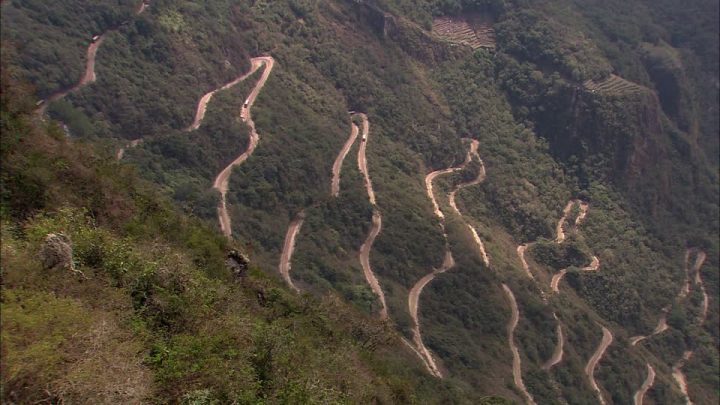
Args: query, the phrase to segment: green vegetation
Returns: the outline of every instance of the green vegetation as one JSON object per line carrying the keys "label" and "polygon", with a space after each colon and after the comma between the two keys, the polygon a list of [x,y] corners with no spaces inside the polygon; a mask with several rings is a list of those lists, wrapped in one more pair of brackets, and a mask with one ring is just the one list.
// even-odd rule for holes
{"label": "green vegetation", "polygon": [[[124,21],[128,20],[139,2],[132,0],[113,0],[91,1],[77,0],[60,3],[55,2],[51,3],[37,0],[22,0],[4,3],[2,7],[2,39],[13,44],[21,75],[29,80],[37,88],[38,96],[42,98],[75,85],[84,73],[84,64],[77,62],[84,60],[87,47],[93,36],[118,27]],[[8,57],[7,48],[3,48],[3,58]]]}
{"label": "green vegetation", "polygon": [[[14,67],[3,71],[2,203],[3,239],[3,400],[28,403],[45,399],[78,402],[259,402],[503,403],[492,395],[522,400],[512,381],[506,331],[510,311],[500,284],[511,286],[521,311],[515,338],[522,354],[524,382],[538,403],[593,403],[596,399],[583,370],[601,340],[601,324],[611,329],[616,339],[596,369],[596,378],[615,404],[629,402],[651,362],[659,374],[647,397],[660,404],[681,401],[669,372],[685,350],[696,350],[685,370],[694,402],[717,403],[718,337],[718,192],[717,15],[717,2],[551,0],[546,2],[445,0],[353,2],[298,0],[248,2],[156,0],[139,16],[136,2],[64,2],[48,5],[28,0],[3,1],[3,61]],[[455,184],[476,177],[479,165],[436,179],[435,189],[456,266],[425,286],[418,311],[424,339],[448,377],[444,382],[430,378],[398,336],[409,337],[408,290],[442,262],[446,242],[423,185],[426,173],[462,163],[467,146],[460,138],[477,139],[488,178],[456,194],[462,219],[450,210],[445,196]],[[248,71],[250,56],[271,55],[277,63],[251,111],[261,140],[254,154],[231,174],[228,198],[234,241],[220,238],[215,219],[218,193],[210,187],[218,172],[247,148],[248,132],[237,113],[261,71],[229,90],[215,94],[200,129],[188,132],[199,97]],[[366,283],[357,256],[371,224],[372,212],[356,162],[356,144],[343,165],[340,197],[330,197],[331,166],[350,130],[349,110],[366,112],[371,126],[366,156],[384,226],[371,251],[371,263],[386,296],[391,321],[386,325],[374,319],[380,305]],[[472,16],[494,21],[497,49],[473,51],[436,41],[427,33],[434,15]],[[81,282],[68,272],[42,270],[35,254],[46,233],[63,231],[74,241],[76,265],[90,278]],[[36,99],[78,83],[91,35],[109,30],[97,54],[96,81],[49,105],[47,124],[30,115]],[[687,247],[701,247],[709,256],[700,272],[711,300],[707,322],[697,324],[703,298],[695,287],[686,300],[674,300],[684,280],[684,254]],[[306,295],[290,294],[274,278],[287,225],[301,209],[307,213],[293,258],[291,277]],[[555,226],[567,201],[578,198],[589,203],[588,217],[576,228],[577,207],[567,218],[565,243],[554,243]],[[253,263],[246,277],[235,279],[222,261],[231,247],[249,253]],[[557,345],[555,313],[566,336],[564,360],[548,371],[543,368]],[[669,330],[632,348],[627,338],[650,333],[667,305]],[[544,302],[537,289],[548,291],[551,275],[568,267],[559,292]],[[475,226],[491,259],[489,268],[482,261],[465,223]],[[536,241],[526,254],[535,280],[527,278],[516,252],[518,244]],[[123,165],[113,161],[117,147],[139,137],[145,142],[126,151]],[[116,369],[127,370],[138,390],[121,386]],[[579,271],[595,254],[601,262],[598,272]],[[29,79],[37,93],[18,83]]]}
{"label": "green vegetation", "polygon": [[[227,402],[418,402],[462,402],[474,397],[425,377],[417,361],[388,326],[359,313],[331,297],[320,299],[292,294],[252,266],[248,275],[234,280],[223,261],[229,243],[202,222],[183,216],[134,175],[128,167],[105,159],[88,147],[66,141],[55,124],[37,124],[27,108],[33,104],[3,68],[2,130],[3,188],[2,211],[3,333],[3,401],[166,402],[188,401]],[[63,231],[72,241],[74,263],[87,276],[86,280],[59,269],[42,269],[36,254],[46,233]]]}

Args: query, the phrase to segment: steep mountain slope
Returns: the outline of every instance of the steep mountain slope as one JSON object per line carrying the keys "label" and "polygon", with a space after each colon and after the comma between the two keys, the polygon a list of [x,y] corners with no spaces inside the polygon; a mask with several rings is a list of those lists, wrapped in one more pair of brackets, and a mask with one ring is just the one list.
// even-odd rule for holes
{"label": "steep mountain slope", "polygon": [[[702,45],[718,43],[669,19],[677,5],[663,1],[656,11],[642,0],[601,3],[581,0],[517,1],[212,1],[205,8],[188,1],[153,0],[138,16],[131,5],[106,5],[120,16],[102,26],[93,15],[78,17],[81,0],[44,10],[30,0],[3,2],[3,39],[30,39],[15,48],[14,65],[45,95],[62,86],[53,77],[61,62],[85,66],[83,55],[94,30],[105,33],[96,55],[96,80],[47,105],[47,115],[65,124],[71,137],[93,142],[112,156],[131,139],[144,141],[123,152],[123,159],[187,211],[231,238],[267,274],[282,276],[291,287],[321,297],[338,295],[406,339],[401,351],[411,357],[413,374],[429,369],[447,385],[451,401],[490,395],[540,403],[630,403],[641,388],[646,402],[675,403],[685,395],[672,375],[686,352],[696,353],[681,364],[688,398],[698,403],[717,402],[718,370],[718,180],[713,152],[717,134],[717,68]],[[494,49],[477,49],[431,31],[449,21],[466,21],[461,35],[471,35],[477,20],[495,33]],[[201,125],[192,129],[198,100],[247,72],[258,57],[274,60],[271,75],[262,69],[212,97]],[[58,44],[77,58],[35,61],[38,43],[58,31],[77,40]],[[686,276],[686,249],[708,256],[693,272],[699,279],[684,300],[675,297]],[[717,20],[701,14],[718,3],[708,0],[685,14],[717,32]],[[665,311],[669,328],[638,343],[632,337],[649,335]],[[227,183],[219,196],[212,183],[221,171]],[[406,403],[410,397],[397,396],[381,399]],[[15,22],[28,20],[37,34]],[[217,225],[218,204],[225,219]],[[359,125],[355,142],[347,137]],[[440,399],[416,397],[422,403]]]}
{"label": "steep mountain slope", "polygon": [[[199,220],[183,215],[128,166],[115,163],[108,155],[68,140],[56,123],[37,121],[27,89],[13,80],[10,68],[3,66],[2,95],[2,303],[2,402],[151,403],[205,402],[369,402],[498,403],[460,392],[425,375],[397,333],[381,322],[361,313],[333,297],[299,297],[262,273],[254,264],[244,268],[227,252],[236,245]],[[47,253],[42,253],[49,234],[60,232],[69,243],[75,274],[62,266],[46,266]]]}

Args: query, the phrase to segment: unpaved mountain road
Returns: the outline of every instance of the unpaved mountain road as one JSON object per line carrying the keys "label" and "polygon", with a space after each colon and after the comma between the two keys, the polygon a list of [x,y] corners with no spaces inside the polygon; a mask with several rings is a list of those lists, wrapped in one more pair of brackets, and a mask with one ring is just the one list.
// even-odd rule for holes
{"label": "unpaved mountain road", "polygon": [[665,307],[663,311],[662,315],[661,315],[655,328],[650,335],[644,336],[635,336],[630,338],[631,346],[635,346],[638,343],[655,335],[662,333],[668,329],[667,320],[667,313],[671,307]]}
{"label": "unpaved mountain road", "polygon": [[362,137],[358,152],[358,168],[364,176],[365,185],[371,205],[376,205],[375,195],[367,166],[366,150],[367,142],[367,137],[369,137],[369,122],[367,116],[363,113],[356,114],[361,117],[362,123]]}
{"label": "unpaved mountain road", "polygon": [[388,319],[388,312],[384,294],[378,280],[371,267],[369,259],[370,251],[375,240],[382,228],[382,216],[378,210],[374,210],[373,212],[371,228],[367,237],[360,249],[359,254],[360,261],[363,271],[365,277],[372,290],[379,299],[381,306],[380,313],[381,319]]}
{"label": "unpaved mountain road", "polygon": [[[631,337],[630,340],[631,345],[634,346],[638,343],[653,336],[668,330],[667,319],[667,315],[673,305],[671,303],[662,309],[662,313],[654,330],[647,336],[643,335]],[[690,255],[693,251],[693,249],[686,249],[684,257],[684,263],[685,279],[681,288],[676,298],[677,302],[687,297],[690,291],[690,275],[691,269],[690,264]],[[696,261],[692,269],[695,273],[695,283],[700,284],[702,289],[702,282],[699,270],[705,259],[705,253],[700,250],[696,257]],[[703,302],[703,313],[706,314],[707,312],[706,302]],[[704,294],[704,301],[707,301],[707,294]],[[703,316],[701,312],[701,319]],[[704,292],[704,288],[701,290]]]}
{"label": "unpaved mountain road", "polygon": [[[194,119],[193,121],[184,131],[188,132],[196,130],[200,127],[204,119],[208,105],[215,93],[228,89],[238,84],[257,71],[261,64],[256,64],[252,63],[249,71],[239,76],[235,79],[205,94],[199,99]],[[121,160],[124,155],[125,150],[136,146],[143,141],[141,139],[137,139],[130,142],[118,150],[117,155],[117,160]]]}
{"label": "unpaved mountain road", "polygon": [[438,204],[435,198],[433,190],[433,183],[434,179],[442,175],[454,172],[461,169],[461,167],[452,167],[450,168],[434,171],[429,174],[425,177],[426,192],[430,199],[433,206],[433,212],[439,219],[444,220],[444,215],[440,209]]}
{"label": "unpaved mountain road", "polygon": [[583,201],[578,200],[580,201],[579,202],[580,211],[577,217],[576,216],[575,225],[576,227],[579,226],[586,216],[589,208],[589,204]]}
{"label": "unpaved mountain road", "polygon": [[531,280],[535,280],[534,276],[533,275],[525,258],[525,252],[529,246],[531,244],[522,244],[517,246],[517,253],[520,259],[523,269],[527,275]]}
{"label": "unpaved mountain road", "polygon": [[[95,67],[95,63],[97,52],[100,46],[108,32],[113,31],[113,29],[109,29],[109,30],[99,35],[91,41],[86,52],[86,60],[84,73],[79,82],[68,89],[59,91],[52,94],[42,101],[37,111],[40,115],[44,114],[49,104],[54,101],[58,100],[70,93],[75,91],[89,83],[96,81]],[[147,6],[143,0],[136,11],[136,15],[141,15]]]}
{"label": "unpaved mountain road", "polygon": [[555,312],[553,316],[557,323],[556,328],[556,333],[558,341],[552,356],[545,364],[543,367],[544,370],[549,370],[554,366],[561,362],[564,354],[564,335],[562,326]]}
{"label": "unpaved mountain road", "polygon": [[[559,283],[564,276],[567,272],[567,269],[562,269],[560,272],[556,273],[552,276],[551,283],[551,288],[554,293],[559,293]],[[591,263],[587,266],[580,269],[582,271],[598,271],[600,264],[599,258],[593,255]]]}
{"label": "unpaved mountain road", "polygon": [[555,243],[563,243],[566,237],[564,231],[563,227],[567,217],[575,202],[571,200],[566,205],[563,210],[563,214],[558,222],[556,226],[556,236]]}
{"label": "unpaved mountain road", "polygon": [[595,368],[603,356],[606,350],[613,341],[613,334],[606,327],[601,325],[603,336],[600,344],[594,354],[592,355],[585,368],[585,372],[591,386],[597,393],[600,404],[605,405],[606,403],[603,394],[594,377]]}
{"label": "unpaved mountain road", "polygon": [[[358,150],[358,167],[364,176],[366,191],[369,200],[373,206],[373,212],[371,228],[366,239],[361,246],[359,252],[359,258],[364,275],[373,292],[378,298],[381,304],[380,315],[381,319],[388,319],[389,317],[384,293],[376,276],[370,264],[370,251],[375,240],[381,231],[382,227],[382,216],[380,211],[375,204],[374,196],[367,163],[366,154],[366,147],[369,140],[369,122],[365,114],[358,114],[362,120],[362,127],[361,144]],[[339,178],[341,166],[344,159],[358,134],[358,127],[353,123],[351,123],[351,133],[333,167],[333,180],[331,190],[335,197],[339,191]]]}
{"label": "unpaved mountain road", "polygon": [[456,195],[458,191],[464,188],[479,184],[486,178],[486,172],[484,164],[478,153],[479,141],[472,139],[470,141],[470,148],[466,156],[465,162],[462,167],[466,166],[474,156],[480,164],[480,169],[476,178],[468,182],[459,184],[455,187],[452,190],[448,195],[448,200],[450,205],[459,216],[463,216],[456,205]]}
{"label": "unpaved mountain road", "polygon": [[75,91],[84,86],[95,81],[96,80],[95,67],[96,54],[105,37],[106,33],[103,33],[91,43],[89,45],[86,52],[86,60],[84,73],[79,82],[66,90],[57,92],[51,95],[42,102],[38,110],[38,114],[44,114],[49,104],[64,97],[68,94]]}
{"label": "unpaved mountain road", "polygon": [[305,217],[304,211],[300,211],[294,219],[290,223],[287,230],[279,263],[279,272],[288,285],[297,292],[301,292],[294,284],[290,276],[292,254],[293,254],[296,242],[296,238],[304,221]]}
{"label": "unpaved mountain road", "polygon": [[[570,212],[571,212],[573,205],[577,203],[579,207],[579,212],[574,222],[575,229],[577,228],[585,218],[589,209],[589,204],[581,200],[570,200],[563,209],[563,213],[556,226],[556,235],[555,242],[559,244],[566,240],[566,235],[564,231],[564,225]],[[553,293],[559,293],[559,284],[561,280],[567,272],[567,269],[563,269],[553,275],[551,279],[550,286]],[[589,265],[580,269],[583,271],[597,271],[601,265],[598,256],[593,256]],[[522,251],[520,245],[518,248],[518,253],[524,268],[531,278],[533,278],[530,272],[524,257],[524,250],[531,244],[526,244]]]}
{"label": "unpaved mountain road", "polygon": [[[700,273],[701,268],[706,258],[706,253],[698,249],[692,248],[686,250],[685,256],[686,284],[679,295],[681,299],[686,297],[689,293],[690,286],[689,285],[689,259],[691,253],[696,253],[696,258],[692,270],[695,274],[695,284],[699,286],[703,295],[703,306],[698,317],[698,323],[701,327],[706,320],[709,303],[709,298],[705,290]],[[686,400],[686,405],[691,405],[694,403],[690,400],[687,384],[687,380],[682,370],[684,366],[690,359],[695,351],[689,350],[684,352],[683,357],[672,367],[672,374]]]}
{"label": "unpaved mountain road", "polygon": [[243,81],[248,77],[256,72],[260,65],[251,62],[251,68],[248,72],[241,75],[229,82],[203,95],[198,102],[198,104],[193,122],[184,130],[187,132],[197,130],[200,126],[206,113],[207,107],[213,96],[218,92],[229,89]]}
{"label": "unpaved mountain road", "polygon": [[647,376],[645,380],[642,385],[634,395],[633,400],[635,405],[642,405],[644,400],[644,396],[651,386],[653,385],[656,373],[653,367],[647,362]]}
{"label": "unpaved mountain road", "polygon": [[226,237],[230,238],[232,234],[231,225],[231,220],[228,213],[226,199],[228,188],[229,177],[234,166],[241,164],[253,153],[259,141],[259,136],[257,132],[251,116],[250,110],[273,69],[274,65],[274,59],[269,56],[251,58],[251,74],[261,66],[265,66],[264,72],[253,89],[240,111],[241,118],[250,128],[250,137],[247,149],[221,171],[214,180],[213,187],[219,191],[221,195],[220,203],[218,205],[218,218],[222,232]]}
{"label": "unpaved mountain road", "polygon": [[[704,288],[701,277],[700,270],[706,259],[706,255],[704,251],[698,249],[690,248],[685,250],[684,263],[685,279],[676,299],[679,302],[686,298],[690,292],[690,276],[691,272],[695,272],[695,277],[694,281],[695,285],[699,285],[703,296],[703,302],[701,312],[698,317],[698,322],[699,326],[703,325],[706,319],[709,305],[709,298]],[[686,400],[686,404],[692,404],[688,392],[686,379],[681,369],[693,355],[693,351],[685,351],[683,357],[672,367],[672,374]],[[635,346],[642,341],[664,332],[668,329],[667,320],[667,315],[672,307],[672,303],[662,309],[662,313],[655,328],[650,335],[644,336],[635,336],[630,338],[631,346]],[[648,377],[640,390],[636,393],[635,404],[641,403],[645,393],[652,385],[654,381],[655,373],[654,369],[648,363],[648,369],[653,371],[648,373]],[[692,267],[690,265],[690,254],[696,253],[695,261]]]}
{"label": "unpaved mountain road", "polygon": [[447,235],[445,232],[444,215],[440,208],[434,195],[433,182],[438,176],[461,170],[469,163],[474,153],[477,154],[478,141],[473,141],[463,163],[459,166],[434,171],[428,174],[425,179],[426,192],[432,203],[434,214],[440,219],[440,223],[446,244],[445,249],[445,256],[442,264],[440,268],[434,270],[417,281],[410,291],[408,298],[408,305],[410,314],[413,320],[413,340],[419,352],[423,354],[424,360],[433,375],[439,378],[443,377],[441,372],[437,366],[432,355],[423,342],[420,327],[420,323],[418,313],[419,297],[424,287],[434,279],[436,275],[446,272],[455,265],[454,259],[447,243]]}
{"label": "unpaved mountain road", "polygon": [[425,360],[425,356],[416,348],[416,346],[404,337],[400,338],[404,344],[408,346],[409,349],[420,359],[422,363],[430,374],[435,376],[439,378],[435,373],[433,369],[431,368],[429,363]]}
{"label": "unpaved mountain road", "polygon": [[106,34],[102,34],[99,38],[88,47],[86,65],[85,73],[83,77],[76,87],[77,88],[86,84],[91,83],[96,81],[95,67],[95,63],[97,52],[101,44],[104,40]]}
{"label": "unpaved mountain road", "polygon": [[[428,174],[425,178],[426,193],[430,199],[433,206],[433,212],[439,219],[444,220],[444,214],[440,209],[434,194],[433,185],[433,181],[439,176],[461,170],[471,161],[471,152],[473,147],[477,150],[477,145],[471,142],[471,149],[466,155],[464,162],[461,165],[434,171]],[[453,197],[453,201],[452,205],[454,205],[454,194]]]}
{"label": "unpaved mountain road", "polygon": [[[339,194],[340,188],[340,176],[343,162],[349,151],[356,139],[358,134],[358,126],[351,122],[351,130],[348,138],[335,160],[332,169],[331,191],[331,195],[336,198]],[[364,135],[366,138],[367,134]]]}
{"label": "unpaved mountain road", "polygon": [[[580,211],[574,222],[575,228],[577,228],[587,215],[589,205],[583,201],[579,200],[569,200],[562,211],[562,215],[556,225],[556,234],[555,243],[562,244],[566,239],[566,235],[564,231],[564,226],[568,216],[576,202],[579,206]],[[543,369],[548,370],[562,361],[564,354],[564,336],[561,322],[554,311],[553,316],[557,323],[556,329],[557,343],[552,355],[548,361],[544,364]],[[544,303],[548,305],[548,298],[543,288],[536,280],[525,257],[526,249],[536,242],[525,243],[517,246],[517,253],[526,274],[535,284],[540,292],[541,297]],[[564,275],[567,273],[567,269],[563,269],[553,275],[549,286],[554,293],[559,293],[559,283]],[[599,269],[600,262],[597,256],[593,256],[590,264],[582,269],[584,271],[595,271]]]}
{"label": "unpaved mountain road", "polygon": [[413,340],[418,350],[422,355],[427,366],[431,371],[433,375],[439,378],[443,377],[432,355],[423,342],[420,330],[420,324],[418,316],[418,306],[420,294],[426,285],[438,274],[444,273],[455,265],[454,259],[449,249],[446,249],[445,257],[440,268],[422,277],[412,288],[408,297],[408,304],[410,313],[414,324],[412,329],[413,335]]}
{"label": "unpaved mountain road", "polygon": [[478,247],[479,252],[485,266],[490,267],[490,262],[489,257],[485,249],[484,245],[475,228],[471,224],[466,224],[466,225],[471,233],[475,242]]}
{"label": "unpaved mountain road", "polygon": [[551,280],[551,290],[555,293],[559,293],[559,283],[560,281],[564,276],[567,272],[567,269],[563,269],[559,272],[554,274]]}
{"label": "unpaved mountain road", "polygon": [[456,204],[456,196],[458,191],[464,188],[479,184],[485,180],[486,176],[486,172],[484,164],[478,153],[479,144],[478,140],[470,139],[470,148],[466,156],[463,168],[471,161],[473,157],[476,158],[480,165],[480,169],[475,179],[465,183],[461,183],[454,187],[448,195],[448,200],[449,204],[456,214],[462,218],[473,237],[474,242],[478,247],[479,252],[485,266],[490,267],[490,262],[489,257],[485,249],[484,245],[475,228],[470,224],[466,222],[462,214]]}
{"label": "unpaved mountain road", "polygon": [[673,366],[672,371],[672,375],[679,387],[681,392],[685,398],[687,405],[694,405],[689,396],[686,377],[682,371],[682,369],[687,362],[689,361],[693,354],[693,351],[685,351],[682,358]]}
{"label": "unpaved mountain road", "polygon": [[502,285],[510,304],[511,310],[511,318],[507,326],[508,342],[512,352],[513,358],[512,364],[513,378],[515,386],[522,392],[526,399],[527,403],[535,405],[535,402],[531,394],[527,391],[522,378],[522,364],[519,351],[514,339],[514,332],[519,320],[519,310],[514,295],[509,287],[505,284]]}
{"label": "unpaved mountain road", "polygon": [[703,300],[702,309],[698,320],[701,327],[707,318],[708,311],[709,307],[709,297],[706,291],[701,275],[701,268],[705,261],[707,256],[705,252],[701,250],[697,250],[697,254],[695,263],[693,267],[693,271],[695,272],[695,284],[699,286],[703,296]]}

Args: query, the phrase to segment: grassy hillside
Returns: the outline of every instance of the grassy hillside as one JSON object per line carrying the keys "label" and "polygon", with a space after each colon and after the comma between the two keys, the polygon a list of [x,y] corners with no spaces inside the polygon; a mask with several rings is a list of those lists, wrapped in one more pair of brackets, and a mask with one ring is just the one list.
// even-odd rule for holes
{"label": "grassy hillside", "polygon": [[[520,1],[213,1],[202,7],[189,1],[154,0],[141,15],[131,4],[108,4],[80,17],[83,2],[67,2],[46,10],[28,1],[3,2],[3,55],[39,92],[8,87],[7,110],[19,118],[3,122],[9,130],[38,137],[31,142],[6,137],[12,170],[4,178],[4,220],[13,231],[7,236],[9,294],[32,287],[14,269],[37,248],[43,233],[62,226],[79,247],[102,234],[102,253],[117,245],[148,270],[107,270],[103,258],[81,263],[93,281],[103,280],[129,318],[114,340],[130,345],[138,375],[154,375],[143,393],[151,397],[281,402],[475,402],[487,394],[523,401],[514,381],[506,330],[511,311],[501,285],[510,286],[521,313],[513,338],[519,349],[525,386],[538,403],[593,403],[598,398],[583,370],[602,339],[601,324],[612,331],[615,339],[593,373],[608,402],[629,403],[651,364],[659,374],[647,397],[660,404],[683,401],[671,370],[687,349],[696,353],[684,368],[695,403],[717,401],[718,362],[718,179],[716,171],[717,88],[706,84],[718,79],[709,37],[676,21],[672,1],[653,7],[641,0],[603,4],[578,0]],[[234,240],[222,241],[216,231],[217,192],[210,187],[218,172],[247,148],[249,131],[237,115],[262,70],[213,97],[200,129],[187,132],[199,97],[248,71],[250,56],[271,55],[276,64],[251,111],[261,141],[251,157],[232,171],[227,198]],[[367,113],[370,129],[366,156],[383,224],[369,257],[387,300],[390,322],[378,322],[379,303],[364,278],[357,254],[370,229],[372,211],[357,164],[357,144],[344,159],[339,198],[330,196],[331,167],[351,128],[349,110]],[[424,340],[447,377],[440,382],[425,375],[417,358],[397,338],[412,337],[408,293],[418,280],[442,265],[447,240],[457,265],[428,284],[420,297],[419,317]],[[496,50],[477,50],[443,41],[429,31],[433,17],[474,15],[495,23]],[[56,123],[29,123],[33,101],[80,78],[89,33],[112,28],[97,51],[96,80],[48,106],[48,115],[66,125],[73,143],[65,141]],[[477,174],[477,161],[458,173],[438,177],[434,184],[444,223],[435,216],[423,182],[428,172],[462,164],[467,146],[461,138],[477,139],[488,178],[456,194],[461,218],[450,209],[446,193]],[[287,225],[301,210],[306,213],[292,260],[291,277],[305,294],[293,295],[274,282]],[[703,295],[695,286],[686,299],[676,299],[685,277],[685,249],[702,249],[708,257],[700,272],[711,303],[707,320],[699,324]],[[251,254],[252,274],[240,281],[233,280],[221,260],[231,246]],[[568,200],[588,202],[588,216],[576,227],[577,207],[565,224],[567,242],[556,244],[556,225]],[[80,311],[88,292],[71,289],[48,313]],[[56,42],[63,61],[38,57],[38,44],[59,33],[75,40]],[[663,308],[670,306],[669,330],[632,347],[629,338],[651,333]],[[700,11],[717,7],[711,0],[683,13],[709,30],[717,30],[717,21]],[[549,370],[544,366],[558,345],[557,321],[565,327],[564,359]],[[482,262],[467,224],[474,226],[490,257],[490,266]],[[144,142],[126,151],[122,165],[111,161],[117,149],[133,138]],[[524,272],[516,247],[533,242],[526,255],[534,281]],[[14,309],[15,324],[44,322],[24,319],[42,311]],[[558,294],[549,294],[551,276],[567,268]],[[220,379],[228,366],[239,376],[235,386]],[[361,377],[351,382],[340,365],[351,364]],[[72,317],[61,326],[71,337],[80,321]],[[601,262],[598,271],[580,271],[595,255]],[[47,290],[40,288],[26,299],[35,304]],[[35,281],[45,278],[35,262],[31,270]],[[171,264],[147,258],[177,256]],[[70,66],[61,82],[57,66]],[[68,373],[58,368],[45,382]],[[73,151],[59,160],[55,150]]]}
{"label": "grassy hillside", "polygon": [[[478,396],[426,376],[414,357],[389,326],[351,308],[331,296],[320,298],[294,295],[252,264],[247,273],[237,278],[224,263],[226,252],[233,246],[200,220],[183,215],[134,173],[130,166],[116,163],[91,147],[67,140],[55,122],[41,122],[31,113],[32,99],[4,67],[2,86],[2,158],[4,165],[2,177],[2,301],[2,389],[3,401],[142,402],[166,403],[187,402],[331,402],[477,402]],[[83,276],[62,268],[43,269],[37,253],[47,233],[63,232],[72,242],[75,267]]]}

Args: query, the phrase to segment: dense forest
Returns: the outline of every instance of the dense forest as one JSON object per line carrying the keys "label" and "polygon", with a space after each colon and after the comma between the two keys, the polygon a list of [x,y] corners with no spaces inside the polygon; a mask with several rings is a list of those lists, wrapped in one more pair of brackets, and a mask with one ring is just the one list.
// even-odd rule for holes
{"label": "dense forest", "polygon": [[[631,403],[651,367],[657,375],[644,397],[653,403],[717,403],[720,386],[719,279],[718,1],[703,0],[684,5],[671,1],[504,0],[246,1],[121,0],[45,2],[31,0],[2,2],[2,309],[2,400],[23,403],[38,401],[198,403],[257,402],[499,403],[532,399],[538,403]],[[48,234],[59,233],[72,240],[74,273],[44,269],[37,256]],[[370,136],[359,136],[341,163],[339,196],[330,194],[333,163],[359,117],[348,112],[366,113]],[[375,295],[358,257],[378,212],[383,218],[368,259],[385,297]],[[280,282],[281,257],[287,254],[288,229],[301,217],[289,274],[300,294]],[[250,146],[255,130],[260,140],[250,156],[232,169],[224,204],[214,183],[218,174]],[[233,249],[251,258],[249,268],[235,275],[226,263]],[[415,335],[416,328],[444,378],[432,377]],[[232,224],[231,239],[222,238],[216,215],[225,204]],[[215,90],[199,127],[190,127],[202,96]],[[503,287],[511,291],[520,313],[516,327],[511,328],[511,307]],[[272,57],[275,65],[252,72],[251,57]],[[371,200],[360,162],[363,149],[376,200]],[[464,164],[469,140],[478,141],[477,156]],[[676,369],[688,380],[686,393],[676,382]],[[428,173],[449,168],[447,173],[426,184]],[[93,57],[93,80],[82,80]],[[409,298],[421,283],[417,309]],[[614,338],[602,351],[605,327]],[[448,252],[455,263],[441,273]],[[664,319],[668,330],[650,335]],[[377,316],[386,304],[388,320]]]}

